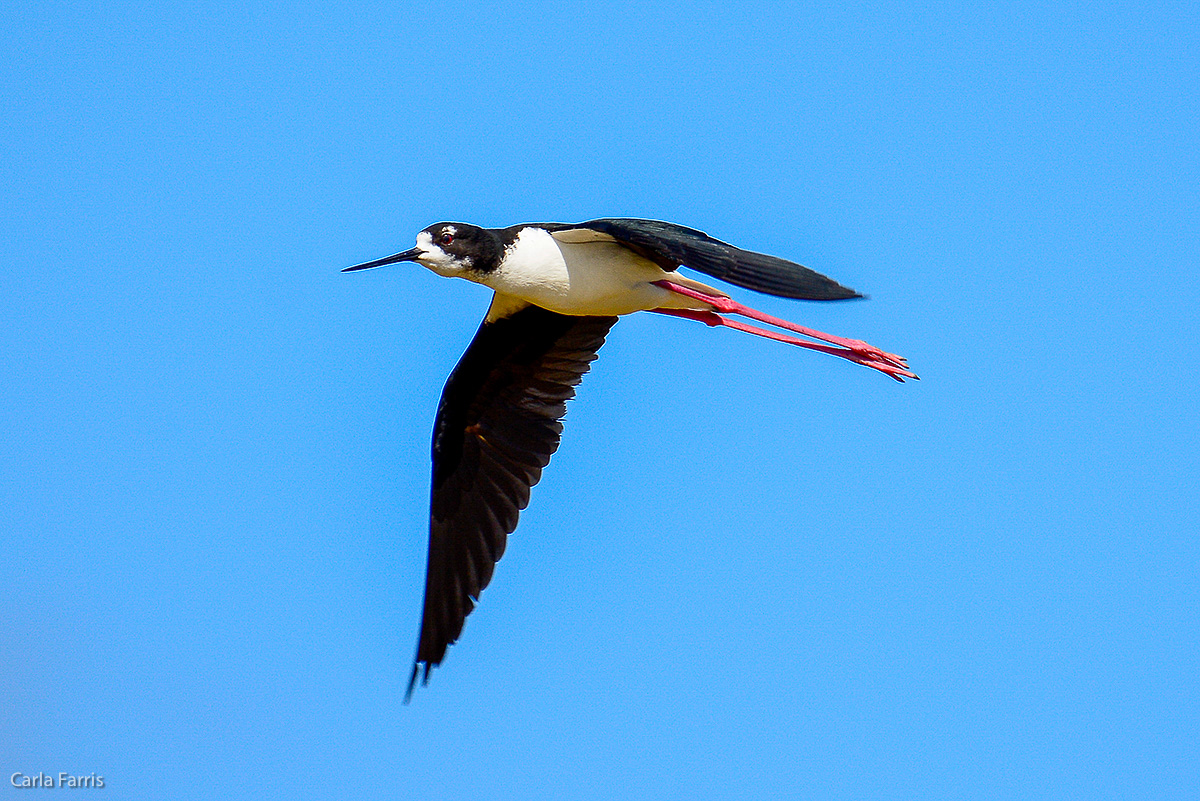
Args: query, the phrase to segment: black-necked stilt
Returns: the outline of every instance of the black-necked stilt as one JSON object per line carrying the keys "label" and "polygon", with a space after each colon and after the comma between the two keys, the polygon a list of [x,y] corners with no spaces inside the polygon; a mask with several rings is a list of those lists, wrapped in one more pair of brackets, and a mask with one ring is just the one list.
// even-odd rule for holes
{"label": "black-necked stilt", "polygon": [[[860,294],[793,262],[736,248],[689,228],[665,222],[635,219],[601,219],[577,224],[545,223],[490,230],[463,223],[438,223],[419,232],[414,249],[344,269],[352,272],[412,260],[443,276],[464,278],[490,287],[496,292],[483,323],[444,387],[434,426],[430,541],[422,626],[406,701],[420,675],[423,684],[458,636],[482,589],[486,586],[534,486],[559,443],[565,407],[618,316],[638,311],[654,311],[736,329],[849,359],[897,379],[916,378],[903,358],[858,341],[828,335],[755,311],[732,300],[727,294],[676,272],[682,265],[738,286],[778,296],[811,300],[860,298]],[[722,314],[736,314],[825,343],[812,342],[729,319]]]}

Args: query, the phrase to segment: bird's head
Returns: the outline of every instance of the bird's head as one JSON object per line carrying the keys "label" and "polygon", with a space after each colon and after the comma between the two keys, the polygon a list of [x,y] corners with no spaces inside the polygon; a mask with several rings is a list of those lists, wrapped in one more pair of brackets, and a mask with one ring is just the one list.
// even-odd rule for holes
{"label": "bird's head", "polygon": [[383,258],[346,268],[342,272],[368,269],[406,261],[414,261],[440,275],[448,277],[467,277],[492,270],[499,262],[503,249],[496,236],[490,231],[470,224],[442,222],[427,227],[417,235],[415,248]]}

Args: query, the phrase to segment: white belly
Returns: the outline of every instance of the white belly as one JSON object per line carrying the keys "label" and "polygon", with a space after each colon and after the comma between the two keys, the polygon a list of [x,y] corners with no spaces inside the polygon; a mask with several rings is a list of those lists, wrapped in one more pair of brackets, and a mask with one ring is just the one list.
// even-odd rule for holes
{"label": "white belly", "polygon": [[500,268],[478,279],[499,293],[515,297],[558,313],[573,315],[618,315],[657,308],[704,308],[705,305],[654,285],[653,281],[681,278],[675,273],[670,273],[613,241],[560,242],[544,230],[532,228],[523,231],[509,248]]}

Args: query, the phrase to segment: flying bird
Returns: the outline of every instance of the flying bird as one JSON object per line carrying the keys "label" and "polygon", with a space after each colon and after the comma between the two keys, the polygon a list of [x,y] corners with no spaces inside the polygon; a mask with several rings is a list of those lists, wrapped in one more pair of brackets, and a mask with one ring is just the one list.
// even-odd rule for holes
{"label": "flying bird", "polygon": [[[422,623],[406,701],[418,681],[427,685],[431,668],[440,664],[488,582],[536,482],[559,444],[565,407],[620,314],[651,311],[731,328],[837,356],[880,371],[898,381],[916,377],[903,358],[859,341],[828,335],[748,308],[719,290],[677,272],[683,266],[734,285],[772,295],[807,300],[840,300],[862,296],[827,277],[788,260],[736,248],[691,228],[654,220],[611,218],[574,224],[538,223],[491,230],[464,223],[437,222],[418,233],[413,249],[343,269],[343,273],[409,261],[416,262],[441,276],[462,278],[490,287],[495,293],[483,322],[444,387],[434,422],[429,550]],[[738,315],[790,333],[756,327],[725,315]]]}

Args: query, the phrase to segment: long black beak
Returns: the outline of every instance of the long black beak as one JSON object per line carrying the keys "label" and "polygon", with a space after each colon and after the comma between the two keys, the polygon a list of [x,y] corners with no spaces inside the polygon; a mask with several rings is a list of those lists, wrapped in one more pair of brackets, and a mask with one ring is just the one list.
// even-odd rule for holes
{"label": "long black beak", "polygon": [[376,260],[349,267],[343,269],[342,272],[356,271],[374,268],[405,261],[413,261],[423,254],[423,250],[419,248],[413,248],[413,249]]}

